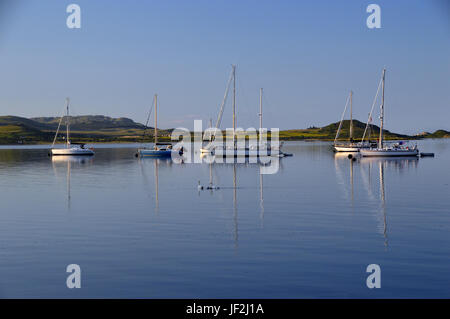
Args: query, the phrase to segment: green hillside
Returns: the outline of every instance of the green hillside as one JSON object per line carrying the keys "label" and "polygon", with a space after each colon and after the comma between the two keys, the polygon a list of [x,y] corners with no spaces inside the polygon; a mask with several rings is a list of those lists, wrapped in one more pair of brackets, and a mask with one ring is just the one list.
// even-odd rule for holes
{"label": "green hillside", "polygon": [[33,144],[39,141],[49,141],[53,138],[53,134],[46,132],[21,124],[4,124],[0,123],[0,144]]}
{"label": "green hillside", "polygon": [[41,130],[45,130],[49,128],[48,125],[35,121],[34,120],[16,116],[0,116],[0,126],[15,125],[21,126],[25,127],[29,129]]}
{"label": "green hillside", "polygon": [[[75,116],[70,118],[71,131],[71,141],[76,142],[130,142],[143,141],[144,125],[127,118],[113,118],[95,115],[97,116]],[[52,142],[59,122],[60,118],[50,117],[41,117],[29,119],[15,116],[0,116],[0,144],[25,144],[48,143]],[[145,136],[145,141],[149,142],[153,140],[153,127],[148,127]],[[63,120],[57,142],[64,142],[65,120]],[[158,134],[161,140],[167,139],[170,135],[171,130],[160,130]]]}
{"label": "green hillside", "polygon": [[[95,115],[91,116],[70,116],[70,123],[71,129],[75,130],[86,131],[98,130],[119,129],[144,129],[145,127],[143,124],[137,123],[130,119],[126,118],[113,118],[105,116],[99,115]],[[29,120],[45,125],[46,129],[51,130],[56,130],[61,117],[36,117]],[[62,124],[66,124],[64,119]]]}
{"label": "green hillside", "polygon": [[[103,142],[153,142],[153,128],[149,127],[146,131],[145,138],[143,140],[144,125],[127,118],[114,118],[98,115],[93,116],[77,116],[71,117],[71,141],[88,143]],[[52,117],[39,117],[30,119],[14,116],[0,116],[0,144],[25,144],[52,143],[60,118]],[[322,127],[313,127],[306,129],[296,129],[279,131],[280,140],[334,140],[339,122]],[[386,139],[442,138],[450,137],[450,132],[443,130],[439,130],[433,133],[420,136],[411,136],[393,133],[384,129],[384,135]],[[354,140],[361,140],[366,124],[354,119]],[[349,120],[343,122],[339,139],[344,140],[348,139],[349,133]],[[169,141],[172,129],[164,130],[158,129],[158,138],[162,141]],[[372,139],[377,139],[379,132],[379,126],[372,125],[368,131]],[[64,142],[65,121],[62,121],[58,142]]]}
{"label": "green hillside", "polygon": [[[313,139],[334,140],[339,125],[339,121],[320,128],[313,127],[306,129],[299,129],[280,131],[280,139]],[[357,120],[353,120],[353,138],[356,140],[360,140],[363,136],[366,124]],[[339,140],[345,140],[349,138],[349,134],[350,120],[344,120],[342,125]],[[385,139],[404,139],[413,138],[411,136],[393,133],[388,130],[383,130]],[[371,139],[376,139],[381,129],[377,125],[372,125],[367,129],[366,137],[370,134]]]}
{"label": "green hillside", "polygon": [[438,130],[433,133],[430,133],[423,136],[425,138],[450,138],[450,132],[445,130]]}

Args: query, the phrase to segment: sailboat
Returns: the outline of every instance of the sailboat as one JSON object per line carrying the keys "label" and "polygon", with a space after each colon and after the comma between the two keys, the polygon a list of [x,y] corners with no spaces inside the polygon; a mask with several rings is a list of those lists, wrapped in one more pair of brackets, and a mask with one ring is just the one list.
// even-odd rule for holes
{"label": "sailboat", "polygon": [[[214,147],[211,151],[212,154],[219,157],[246,157],[250,156],[250,149],[245,146],[239,146],[237,142],[236,131],[236,70],[235,72],[236,66],[232,64],[233,91],[232,114],[233,125],[232,136],[232,145],[227,145],[227,143],[224,145]],[[229,139],[228,135],[226,138]]]}
{"label": "sailboat", "polygon": [[266,140],[263,139],[264,133],[268,133],[263,129],[263,107],[262,103],[263,97],[263,88],[260,88],[259,101],[259,114],[258,112],[259,120],[259,141],[256,147],[257,149],[255,150],[255,146],[250,146],[250,156],[276,156],[281,157],[288,156],[292,156],[292,154],[285,153],[281,150],[282,142],[278,145],[273,145],[267,142],[267,138]]}
{"label": "sailboat", "polygon": [[[226,88],[224,96],[218,115],[215,127],[218,131],[219,130],[221,123],[224,109],[228,96],[232,81],[233,83],[233,142],[233,146],[231,152],[236,146],[235,134],[236,118],[235,113],[236,91],[236,66],[232,64],[232,69]],[[216,150],[218,150],[217,155],[223,155],[223,151],[227,149],[226,146],[217,145],[215,146],[213,142],[214,137],[211,133],[209,136],[209,143],[205,146],[200,149],[201,154],[207,154],[216,155]]]}
{"label": "sailboat", "polygon": [[80,155],[89,156],[94,155],[94,150],[85,148],[85,143],[71,143],[69,138],[70,132],[70,124],[69,109],[70,99],[66,97],[66,139],[65,148],[54,148],[59,131],[64,116],[62,116],[59,122],[58,126],[51,148],[50,155],[57,156],[57,155],[66,156],[71,156]]}
{"label": "sailboat", "polygon": [[282,156],[286,155],[282,153],[279,148],[271,147],[267,142],[263,143],[262,138],[263,134],[262,123],[262,96],[263,88],[260,89],[260,111],[258,115],[260,119],[259,140],[259,144],[250,147],[244,146],[240,146],[237,144],[236,131],[236,65],[232,65],[232,70],[226,89],[223,101],[222,102],[216,124],[216,130],[220,127],[225,104],[227,99],[231,84],[232,82],[233,84],[232,119],[233,123],[232,137],[233,141],[232,145],[221,145],[213,146],[213,136],[210,136],[209,143],[204,147],[200,149],[202,154],[210,154],[221,157],[235,157],[266,156]]}
{"label": "sailboat", "polygon": [[390,145],[384,145],[383,135],[384,113],[384,109],[385,77],[386,69],[383,69],[382,76],[382,102],[380,108],[380,133],[378,142],[378,146],[374,148],[362,149],[360,150],[360,154],[364,157],[387,157],[410,156],[419,156],[419,151],[416,144],[414,147],[406,146],[401,142]]}
{"label": "sailboat", "polygon": [[[352,106],[352,99],[353,93],[351,90],[345,106],[344,110],[336,135],[334,142],[334,147],[335,151],[340,152],[359,152],[360,149],[364,147],[364,144],[354,142],[353,137],[353,129]],[[350,116],[349,137],[349,141],[346,143],[338,142],[339,135],[342,127],[344,116],[346,112],[348,101],[350,101]]]}
{"label": "sailboat", "polygon": [[154,121],[155,119],[154,128],[154,144],[153,148],[142,148],[138,149],[138,155],[142,157],[171,157],[172,153],[172,147],[171,143],[158,143],[157,120],[157,94],[155,94],[154,97],[155,112]]}

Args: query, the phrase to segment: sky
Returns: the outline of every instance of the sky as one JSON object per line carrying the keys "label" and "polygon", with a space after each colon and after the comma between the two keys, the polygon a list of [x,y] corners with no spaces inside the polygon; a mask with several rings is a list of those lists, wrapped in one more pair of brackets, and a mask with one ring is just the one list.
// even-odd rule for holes
{"label": "sky", "polygon": [[[192,128],[194,119],[208,120],[217,116],[231,69],[231,64],[237,64],[237,125],[244,128],[258,127],[259,88],[264,88],[263,113],[264,127],[288,129],[323,126],[340,119],[349,90],[353,91],[353,116],[366,122],[383,68],[386,67],[385,126],[388,130],[411,134],[426,130],[450,129],[450,3],[445,0],[350,1],[224,0],[157,1],[143,0],[0,0],[0,115],[14,115],[28,117],[61,115],[66,97],[71,97],[71,111],[73,115],[99,114],[114,117],[127,117],[144,124],[155,93],[159,96],[158,123],[161,128],[185,127]],[[381,29],[368,29],[366,6],[376,2],[381,8]],[[66,7],[73,2],[81,7],[81,29],[68,29]],[[232,127],[231,102],[229,98],[225,110],[221,128]]]}

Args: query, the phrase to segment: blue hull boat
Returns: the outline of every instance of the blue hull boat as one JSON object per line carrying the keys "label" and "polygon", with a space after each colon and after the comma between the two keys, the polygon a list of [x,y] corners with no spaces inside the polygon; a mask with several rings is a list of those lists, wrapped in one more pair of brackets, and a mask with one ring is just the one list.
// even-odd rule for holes
{"label": "blue hull boat", "polygon": [[172,150],[164,150],[146,149],[139,149],[138,152],[141,157],[163,157],[168,158],[166,157],[171,157],[172,153]]}
{"label": "blue hull boat", "polygon": [[[158,143],[157,120],[157,95],[155,94],[154,98],[155,114],[154,137],[154,144],[153,148],[146,148],[144,147],[137,150],[136,157],[146,157],[163,158],[167,158],[171,157],[172,153],[172,147],[171,143]],[[150,112],[145,126],[147,127],[148,121],[151,111]],[[145,136],[145,129],[144,134]]]}

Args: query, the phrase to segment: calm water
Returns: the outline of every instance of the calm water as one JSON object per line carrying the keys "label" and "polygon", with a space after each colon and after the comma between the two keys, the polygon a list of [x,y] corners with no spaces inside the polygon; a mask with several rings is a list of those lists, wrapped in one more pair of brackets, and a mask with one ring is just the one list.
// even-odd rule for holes
{"label": "calm water", "polygon": [[[0,298],[22,297],[205,298],[315,298],[450,297],[450,140],[420,141],[421,151],[436,152],[436,158],[404,159],[385,159],[349,161],[345,156],[336,157],[328,143],[287,143],[284,148],[295,156],[281,159],[279,173],[263,176],[263,190],[257,164],[180,164],[159,160],[134,158],[135,148],[98,146],[94,158],[69,160],[47,157],[47,150],[37,147],[29,149],[0,149]],[[82,289],[66,288],[66,265],[79,264],[82,270]],[[381,265],[381,289],[367,289],[366,284],[366,266],[373,263]],[[221,190],[198,192],[197,182],[208,185],[211,170],[214,182]]]}

